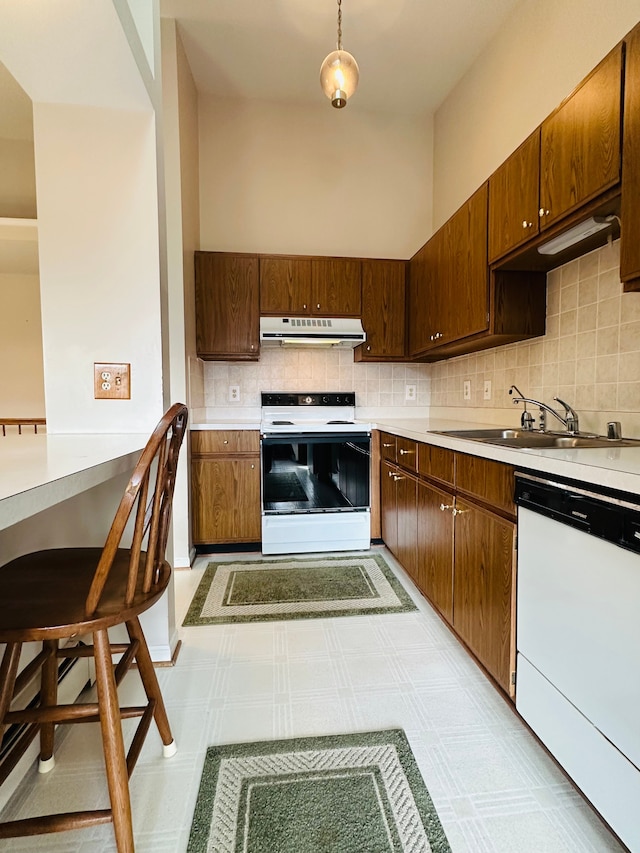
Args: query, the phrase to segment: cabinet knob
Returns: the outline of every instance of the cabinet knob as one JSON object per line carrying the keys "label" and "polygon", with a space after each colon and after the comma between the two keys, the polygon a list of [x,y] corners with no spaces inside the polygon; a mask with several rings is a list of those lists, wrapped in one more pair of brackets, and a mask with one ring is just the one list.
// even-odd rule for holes
{"label": "cabinet knob", "polygon": [[441,503],[439,507],[441,511],[453,510],[455,513],[455,509],[453,505],[448,505]]}
{"label": "cabinet knob", "polygon": [[251,469],[255,469],[255,464],[252,463],[251,465]]}
{"label": "cabinet knob", "polygon": [[305,309],[306,311],[307,307],[307,304],[305,304],[307,303],[303,304],[303,309]]}
{"label": "cabinet knob", "polygon": [[533,227],[533,223],[526,220],[523,220],[522,225],[524,229],[527,229]]}
{"label": "cabinet knob", "polygon": [[405,478],[394,473],[393,478],[395,482],[400,481],[404,479]]}
{"label": "cabinet knob", "polygon": [[453,508],[452,512],[454,516],[467,512],[467,510],[462,510],[457,508]]}
{"label": "cabinet knob", "polygon": [[415,452],[414,450],[410,450],[400,449],[399,453],[401,454],[399,455],[409,455]]}
{"label": "cabinet knob", "polygon": [[224,445],[228,444],[228,440],[224,439],[226,440],[223,440],[223,444],[226,444]]}
{"label": "cabinet knob", "polygon": [[317,303],[317,309],[320,309],[321,306],[320,303]]}
{"label": "cabinet knob", "polygon": [[550,210],[544,208],[540,208],[539,211],[539,217],[548,216],[550,212]]}
{"label": "cabinet knob", "polygon": [[394,445],[391,443],[383,443],[383,445],[382,446],[386,448],[392,447]]}
{"label": "cabinet knob", "polygon": [[367,345],[366,349],[368,350],[366,351],[371,351],[371,346],[369,345]]}

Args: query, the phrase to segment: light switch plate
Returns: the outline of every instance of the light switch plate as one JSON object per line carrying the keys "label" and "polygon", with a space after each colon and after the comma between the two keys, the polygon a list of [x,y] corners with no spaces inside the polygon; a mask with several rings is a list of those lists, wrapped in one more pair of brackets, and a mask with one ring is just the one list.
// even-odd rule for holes
{"label": "light switch plate", "polygon": [[94,395],[95,399],[130,399],[130,363],[94,363]]}
{"label": "light switch plate", "polygon": [[471,400],[471,380],[464,380],[463,385],[463,400]]}

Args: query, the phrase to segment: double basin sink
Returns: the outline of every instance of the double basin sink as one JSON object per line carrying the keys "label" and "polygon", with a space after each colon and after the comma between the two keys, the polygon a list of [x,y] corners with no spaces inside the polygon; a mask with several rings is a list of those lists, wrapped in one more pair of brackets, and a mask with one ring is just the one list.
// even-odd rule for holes
{"label": "double basin sink", "polygon": [[488,428],[484,429],[455,430],[447,431],[434,431],[436,434],[470,440],[474,440],[507,447],[553,449],[631,447],[640,447],[640,440],[624,438],[614,439],[587,433],[574,435],[566,433],[541,432],[507,428]]}

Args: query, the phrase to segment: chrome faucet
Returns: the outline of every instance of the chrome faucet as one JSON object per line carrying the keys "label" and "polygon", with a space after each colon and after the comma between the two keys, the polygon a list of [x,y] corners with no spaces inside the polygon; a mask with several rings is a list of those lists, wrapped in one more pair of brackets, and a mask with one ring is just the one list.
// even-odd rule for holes
{"label": "chrome faucet", "polygon": [[521,391],[514,385],[512,385],[508,392],[511,396],[514,390],[520,395],[519,400],[514,398],[514,403],[522,401],[524,405],[524,409],[521,415],[521,426],[524,431],[532,431],[534,426],[534,419],[531,413],[527,409],[527,401]]}
{"label": "chrome faucet", "polygon": [[[543,402],[525,397],[519,389],[513,384],[509,390],[511,396],[515,390],[519,397],[513,397],[514,404],[520,403],[524,403],[524,411],[521,418],[521,423],[524,429],[529,430],[533,428],[533,420],[527,411],[526,406],[528,404],[539,407],[539,432],[546,432],[546,414],[548,413],[554,416],[566,429],[568,433],[575,434],[579,432],[579,420],[577,412],[569,405],[558,397],[554,397],[554,400],[560,403],[563,407],[565,411],[566,417],[564,417],[551,407]],[[529,426],[525,425],[525,416],[528,415],[526,423],[532,423]]]}

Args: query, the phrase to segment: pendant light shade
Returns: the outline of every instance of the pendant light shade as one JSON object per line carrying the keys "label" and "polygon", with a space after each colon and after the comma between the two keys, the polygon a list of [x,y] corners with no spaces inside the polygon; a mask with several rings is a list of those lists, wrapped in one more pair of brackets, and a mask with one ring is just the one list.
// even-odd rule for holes
{"label": "pendant light shade", "polygon": [[354,57],[346,51],[342,50],[342,17],[341,4],[342,0],[338,0],[338,28],[337,49],[329,54],[323,61],[320,71],[320,80],[322,89],[335,108],[342,108],[346,105],[347,101],[355,92],[359,81],[359,70],[358,65]]}

